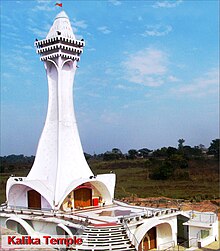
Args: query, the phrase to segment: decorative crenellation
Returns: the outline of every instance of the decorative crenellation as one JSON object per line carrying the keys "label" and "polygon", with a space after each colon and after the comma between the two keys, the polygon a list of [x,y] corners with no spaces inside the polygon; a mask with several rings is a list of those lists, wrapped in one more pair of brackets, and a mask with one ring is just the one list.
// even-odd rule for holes
{"label": "decorative crenellation", "polygon": [[36,52],[41,55],[40,60],[44,61],[50,58],[60,57],[69,58],[78,61],[80,60],[80,55],[83,51],[83,47],[85,46],[85,42],[81,40],[81,41],[68,38],[60,36],[57,36],[52,38],[40,40],[35,42],[35,47],[38,47],[37,48]]}
{"label": "decorative crenellation", "polygon": [[37,53],[40,54],[44,52],[56,49],[61,49],[70,51],[74,52],[78,54],[80,54],[84,51],[83,50],[78,48],[62,44],[58,43],[58,44],[47,46],[36,50]]}
{"label": "decorative crenellation", "polygon": [[60,36],[56,36],[58,37],[48,38],[50,39],[45,39],[37,41],[35,41],[34,45],[38,48],[51,43],[52,44],[54,42],[59,41],[64,42],[80,47],[84,47],[85,45],[85,41],[76,40]]}
{"label": "decorative crenellation", "polygon": [[42,61],[46,61],[47,59],[59,57],[59,56],[62,57],[66,58],[69,59],[67,58],[78,61],[80,60],[80,57],[75,55],[71,55],[66,53],[62,53],[56,52],[58,53],[54,53],[40,57],[41,62]]}

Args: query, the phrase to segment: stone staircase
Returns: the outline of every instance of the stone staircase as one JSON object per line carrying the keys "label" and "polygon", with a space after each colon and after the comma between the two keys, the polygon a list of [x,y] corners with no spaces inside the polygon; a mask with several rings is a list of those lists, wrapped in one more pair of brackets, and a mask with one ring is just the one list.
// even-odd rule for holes
{"label": "stone staircase", "polygon": [[136,249],[131,243],[131,242],[128,237],[125,228],[121,225],[117,225],[113,226],[103,226],[99,227],[95,226],[87,226],[84,230],[83,234],[82,235],[83,243],[82,245],[78,245],[74,247],[74,250],[83,251],[109,251],[113,250],[118,251],[136,251]]}

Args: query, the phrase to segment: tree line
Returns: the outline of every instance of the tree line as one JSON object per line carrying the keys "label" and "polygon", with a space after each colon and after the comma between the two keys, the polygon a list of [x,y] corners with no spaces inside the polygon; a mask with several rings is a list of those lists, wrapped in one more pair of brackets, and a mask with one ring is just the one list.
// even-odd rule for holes
{"label": "tree line", "polygon": [[[114,168],[118,168],[120,166],[127,166],[126,163],[119,163],[119,161],[130,162],[135,162],[135,160],[142,159],[145,166],[149,172],[149,178],[156,180],[164,180],[172,178],[179,179],[189,179],[189,161],[193,159],[200,159],[204,158],[213,159],[219,160],[219,151],[220,139],[213,139],[210,145],[207,149],[202,145],[192,147],[187,145],[184,145],[185,141],[184,139],[179,139],[177,148],[169,146],[170,147],[164,147],[155,150],[151,150],[147,148],[135,149],[130,149],[127,153],[123,153],[119,148],[114,148],[110,151],[106,151],[105,153],[91,155],[85,152],[85,158],[89,161],[91,166],[94,166],[93,162],[100,162],[100,165],[102,165],[102,161],[108,162],[114,164]],[[0,173],[4,173],[15,172],[21,170],[29,170],[34,162],[35,157],[33,156],[16,155],[12,154],[4,157],[0,157]]]}
{"label": "tree line", "polygon": [[179,139],[178,142],[178,148],[172,147],[171,146],[167,147],[163,147],[159,149],[153,150],[151,150],[147,148],[135,149],[131,149],[126,153],[122,153],[122,151],[118,148],[114,148],[110,151],[106,151],[105,153],[97,154],[93,154],[93,155],[86,153],[84,153],[87,160],[90,159],[94,159],[108,161],[123,159],[134,159],[143,158],[143,159],[151,157],[166,158],[176,154],[181,155],[187,158],[200,157],[207,156],[211,156],[219,159],[219,155],[220,139],[214,139],[210,144],[209,148],[205,148],[205,146],[201,144],[197,146],[192,147],[188,145],[184,145],[185,140],[183,139]]}

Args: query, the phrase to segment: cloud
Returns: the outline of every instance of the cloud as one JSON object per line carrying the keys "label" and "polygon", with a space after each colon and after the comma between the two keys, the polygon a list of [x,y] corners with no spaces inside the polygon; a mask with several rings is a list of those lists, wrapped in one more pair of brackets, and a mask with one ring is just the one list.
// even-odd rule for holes
{"label": "cloud", "polygon": [[158,8],[174,8],[181,4],[183,1],[181,0],[173,1],[173,0],[171,1],[158,1],[151,7]]}
{"label": "cloud", "polygon": [[108,34],[112,32],[107,28],[109,27],[103,26],[100,27],[98,27],[97,30],[98,30],[104,34]]}
{"label": "cloud", "polygon": [[88,25],[87,25],[85,21],[83,20],[78,21],[74,20],[72,23],[72,26],[75,27],[79,28],[86,29]]}
{"label": "cloud", "polygon": [[178,88],[172,89],[172,92],[179,95],[187,95],[195,97],[203,97],[208,95],[213,94],[219,93],[219,70],[216,68],[212,68],[214,69],[211,69],[205,73],[200,77],[193,80],[189,83],[184,85],[179,86]]}
{"label": "cloud", "polygon": [[13,75],[7,72],[2,72],[1,77],[4,78],[8,79],[9,78]]}
{"label": "cloud", "polygon": [[96,51],[96,49],[92,47],[91,48],[87,48],[87,51]]}
{"label": "cloud", "polygon": [[7,29],[8,32],[8,30],[17,32],[18,30],[18,28],[13,24],[1,22],[1,25]]}
{"label": "cloud", "polygon": [[26,50],[33,50],[34,48],[34,46],[28,45],[24,45],[22,48]]}
{"label": "cloud", "polygon": [[43,11],[50,12],[55,10],[56,8],[55,4],[53,4],[51,0],[37,0],[38,5],[37,5],[31,10],[36,12],[39,11]]}
{"label": "cloud", "polygon": [[47,35],[51,27],[51,24],[47,23],[49,24],[45,24],[41,25],[41,28],[40,29],[30,25],[28,28],[31,32],[39,38],[45,38]]}
{"label": "cloud", "polygon": [[116,6],[118,6],[122,4],[120,1],[116,0],[109,0],[109,2]]}
{"label": "cloud", "polygon": [[23,41],[21,37],[19,37],[17,33],[10,32],[6,32],[3,34],[1,34],[1,39],[10,40],[10,41],[13,40],[17,42],[18,43],[22,43]]}
{"label": "cloud", "polygon": [[120,118],[119,114],[105,110],[104,110],[100,117],[100,121],[105,124],[117,125],[120,124]]}
{"label": "cloud", "polygon": [[172,31],[172,27],[170,25],[164,26],[166,25],[148,25],[147,28],[147,30],[141,35],[146,36],[163,36],[167,35]]}
{"label": "cloud", "polygon": [[167,80],[170,82],[177,82],[182,81],[176,77],[172,75],[171,75],[167,77]]}
{"label": "cloud", "polygon": [[168,57],[167,57],[166,53],[160,50],[152,48],[146,48],[130,55],[127,58],[122,64],[125,74],[125,79],[126,79],[131,82],[144,85],[145,86],[149,86],[153,87],[162,85],[164,82],[164,76],[167,72]]}
{"label": "cloud", "polygon": [[19,71],[19,74],[28,74],[26,73],[33,74],[33,72],[34,72],[32,68],[32,61],[29,56],[29,51],[24,51],[23,46],[20,46],[20,47],[13,49],[12,47],[10,55],[2,54],[2,59],[4,60],[5,66],[7,69],[11,69],[11,73],[10,71],[11,76],[15,74],[14,73]]}
{"label": "cloud", "polygon": [[45,38],[47,35],[48,31],[46,31],[41,29],[30,27],[29,26],[29,30],[35,35],[39,38]]}
{"label": "cloud", "polygon": [[114,87],[117,89],[129,91],[135,89],[133,88],[123,84],[119,84]]}
{"label": "cloud", "polygon": [[94,98],[99,98],[102,96],[98,94],[93,92],[87,92],[86,94],[91,97]]}

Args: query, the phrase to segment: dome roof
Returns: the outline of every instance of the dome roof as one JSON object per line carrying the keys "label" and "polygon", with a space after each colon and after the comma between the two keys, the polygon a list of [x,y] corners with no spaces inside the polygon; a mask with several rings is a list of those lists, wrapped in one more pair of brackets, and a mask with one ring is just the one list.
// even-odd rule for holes
{"label": "dome roof", "polygon": [[76,39],[71,26],[70,21],[67,15],[64,11],[61,11],[56,17],[52,26],[50,29],[49,33],[47,35],[46,39],[56,37],[59,35],[60,35],[63,37],[74,39]]}

